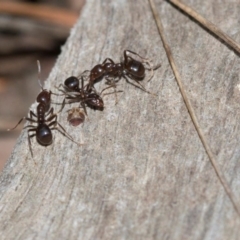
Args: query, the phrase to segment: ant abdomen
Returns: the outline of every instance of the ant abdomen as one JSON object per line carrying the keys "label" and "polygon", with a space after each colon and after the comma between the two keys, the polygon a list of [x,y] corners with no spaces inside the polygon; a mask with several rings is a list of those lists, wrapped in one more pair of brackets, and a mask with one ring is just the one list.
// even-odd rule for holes
{"label": "ant abdomen", "polygon": [[92,82],[92,84],[93,84],[102,79],[102,78],[106,72],[105,67],[101,64],[99,64],[94,67],[93,68],[90,72],[90,82]]}
{"label": "ant abdomen", "polygon": [[52,142],[52,134],[51,130],[47,124],[39,124],[41,125],[37,126],[36,131],[36,138],[39,144],[40,144],[44,146],[50,145]]}
{"label": "ant abdomen", "polygon": [[68,78],[64,81],[64,85],[70,90],[75,91],[79,91],[79,79],[77,77],[73,76],[72,76]]}
{"label": "ant abdomen", "polygon": [[86,103],[88,106],[89,107],[95,110],[98,110],[103,111],[104,107],[104,104],[103,99],[100,97],[101,96],[95,93],[90,93],[92,94],[89,94],[87,98]]}
{"label": "ant abdomen", "polygon": [[129,57],[128,56],[128,61],[124,62],[125,72],[126,70],[127,74],[135,77],[139,79],[143,79],[145,76],[145,69],[144,65],[140,62]]}

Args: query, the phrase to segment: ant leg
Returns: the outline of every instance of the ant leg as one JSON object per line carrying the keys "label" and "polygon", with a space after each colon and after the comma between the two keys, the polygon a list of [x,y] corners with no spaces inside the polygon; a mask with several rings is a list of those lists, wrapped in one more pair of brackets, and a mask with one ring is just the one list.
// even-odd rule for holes
{"label": "ant leg", "polygon": [[[30,119],[34,120],[32,118],[33,116],[37,118],[37,115],[32,111],[30,111]],[[27,119],[27,118],[26,117],[26,119]]]}
{"label": "ant leg", "polygon": [[128,83],[148,93],[149,93],[141,83],[139,83],[139,81],[133,79],[136,83],[140,85],[142,87],[140,87],[129,81],[130,80],[126,77],[124,77],[127,82]]}
{"label": "ant leg", "polygon": [[[71,135],[67,133],[63,126],[57,121],[54,121],[50,123],[49,126],[50,128],[53,124],[54,126],[54,127],[50,129],[53,130],[57,130],[63,135],[73,142],[80,146],[84,144],[82,144],[77,142],[73,139]],[[54,125],[56,125],[57,124],[60,128],[60,129]]]}
{"label": "ant leg", "polygon": [[145,69],[151,71],[150,77],[148,78],[147,82],[149,82],[152,78],[154,75],[154,71],[161,67],[161,64],[160,63],[154,66],[153,67],[150,61],[145,61],[147,62],[143,62],[149,66],[147,67],[145,67]]}
{"label": "ant leg", "polygon": [[[30,132],[35,131],[36,133],[36,129],[34,127],[33,129],[29,129],[28,132],[28,143],[32,158],[33,158],[33,154],[31,142],[31,138],[37,135],[35,133],[31,135],[29,135]],[[36,165],[35,161],[34,162]]]}
{"label": "ant leg", "polygon": [[150,62],[145,62],[149,67],[150,68],[145,68],[150,71],[151,71],[150,76],[147,81],[148,82],[151,80],[154,75],[154,72],[153,67]]}
{"label": "ant leg", "polygon": [[146,58],[144,58],[137,53],[130,50],[124,50],[124,58],[126,61],[127,57],[129,57],[128,53],[130,53],[139,57],[142,61],[143,62],[149,62],[150,60]]}
{"label": "ant leg", "polygon": [[80,93],[76,92],[78,93],[71,92],[73,93],[70,93],[66,92],[65,95],[66,97],[64,98],[69,99],[76,99],[74,100],[79,101],[80,100],[82,96],[81,97]]}
{"label": "ant leg", "polygon": [[[66,103],[65,101],[65,97],[62,103],[61,108],[56,114],[59,114],[63,109]],[[52,113],[53,115],[53,110]]]}
{"label": "ant leg", "polygon": [[108,61],[113,64],[115,64],[113,60],[110,58],[106,58],[103,62],[102,64],[104,64]]}
{"label": "ant leg", "polygon": [[51,130],[55,130],[59,131],[62,135],[66,137],[73,142],[80,146],[84,145],[84,143],[80,143],[76,142],[69,134],[68,135],[66,131],[63,131],[56,127],[52,128]]}
{"label": "ant leg", "polygon": [[[7,131],[10,131],[16,129],[14,128],[18,128],[16,127],[24,120],[26,120],[30,122],[38,122],[36,120],[32,119],[32,117],[31,113],[34,115],[32,116],[37,116],[31,111],[30,110],[30,115],[31,117],[30,118],[26,117],[21,118],[15,127],[14,127],[10,129],[7,129]],[[26,128],[25,126],[24,128]]]}
{"label": "ant leg", "polygon": [[121,76],[113,77],[108,77],[108,76],[104,78],[107,80],[105,84],[110,85],[115,88],[117,87],[116,83],[117,83],[121,80],[122,76],[121,74]]}
{"label": "ant leg", "polygon": [[[85,96],[84,92],[84,81],[83,83],[84,80],[82,76],[81,78],[81,93],[80,91],[81,96]],[[80,101],[80,105],[82,106],[87,117],[88,117],[87,111],[86,108],[84,101],[84,99],[80,99],[83,101]],[[85,87],[88,87],[89,86],[88,83]]]}
{"label": "ant leg", "polygon": [[64,89],[64,85],[62,83],[58,85],[58,88],[56,85],[54,86],[56,89],[60,89],[60,87],[63,87]]}
{"label": "ant leg", "polygon": [[37,134],[31,134],[33,135],[28,135],[28,143],[31,155],[32,159],[33,157],[33,153],[31,144],[31,140],[29,140]]}
{"label": "ant leg", "polygon": [[[57,87],[56,85],[54,86],[57,90],[61,92],[63,94],[57,94],[52,92],[50,93],[56,96],[66,96],[67,94],[68,93],[64,90],[59,88],[62,86],[64,88],[63,84],[61,84]],[[58,105],[61,103],[51,101],[51,103],[53,103]]]}
{"label": "ant leg", "polygon": [[53,107],[51,108],[45,116],[45,117],[49,116],[50,117],[45,120],[47,122],[51,121],[54,117],[55,115],[56,117],[58,113],[59,114],[62,110],[65,105],[65,100],[64,98],[61,109],[56,113],[54,115],[54,111]]}
{"label": "ant leg", "polygon": [[83,91],[84,87],[84,79],[85,78],[81,77],[81,91]]}
{"label": "ant leg", "polygon": [[20,119],[16,126],[10,129],[7,129],[7,131],[9,131],[13,130],[25,119],[27,118],[25,117],[24,117]]}
{"label": "ant leg", "polygon": [[119,93],[124,91],[122,90],[118,90],[120,91],[116,91],[104,94],[103,94],[102,98],[103,97],[107,95]]}
{"label": "ant leg", "polygon": [[30,127],[35,128],[37,127],[32,125],[28,125],[23,128],[24,129],[29,128]]}
{"label": "ant leg", "polygon": [[80,74],[77,78],[80,78],[85,76],[86,77],[89,75],[84,76],[86,75],[84,74],[89,73],[90,73],[90,70],[86,70]]}
{"label": "ant leg", "polygon": [[115,94],[115,104],[116,106],[118,102],[117,93],[124,92],[121,90],[117,91],[116,91],[104,94],[103,97],[107,95],[114,94]]}
{"label": "ant leg", "polygon": [[150,76],[147,81],[148,82],[152,79],[154,75],[154,71],[161,67],[161,64],[156,64],[158,65],[152,66],[153,65],[149,62],[144,62],[150,67],[148,68],[145,67],[145,69],[150,70],[148,71],[152,71],[151,72]]}
{"label": "ant leg", "polygon": [[[85,103],[81,101],[80,105],[81,105],[82,109],[83,108],[85,113],[88,119],[88,116]],[[79,107],[80,107],[80,106],[79,106]]]}
{"label": "ant leg", "polygon": [[111,86],[107,87],[101,91],[101,95],[102,93],[102,92],[109,88],[113,87],[114,88],[115,98],[115,106],[118,102],[117,94],[116,87],[117,89],[116,80],[115,82],[113,76],[112,78],[108,77],[104,78],[108,81],[105,83]]}
{"label": "ant leg", "polygon": [[153,66],[152,70],[153,69],[154,71],[161,67],[161,64],[160,63],[154,66]]}
{"label": "ant leg", "polygon": [[[64,94],[58,94],[51,91],[50,91],[52,95],[58,96],[62,96]],[[55,87],[56,87],[56,86],[55,85]]]}
{"label": "ant leg", "polygon": [[67,104],[76,103],[74,102],[78,102],[82,99],[77,99],[73,97],[74,98],[66,98],[68,99],[72,99],[72,100],[67,102]]}
{"label": "ant leg", "polygon": [[[64,105],[65,107],[65,104],[69,104],[81,101],[81,96],[77,93],[78,94],[72,93],[74,95],[70,95],[70,93],[65,92],[65,96],[66,96],[64,100],[65,101]],[[63,101],[62,103],[57,103],[63,105]],[[66,100],[71,100],[67,102],[66,101]]]}
{"label": "ant leg", "polygon": [[[23,128],[23,129],[31,127],[33,127],[33,128],[28,130],[28,141],[29,147],[31,154],[31,155],[33,159],[33,154],[31,144],[30,138],[32,138],[32,137],[37,135],[35,134],[29,135],[29,132],[34,131],[36,132],[36,127],[32,125],[28,125]],[[29,118],[23,117],[25,118],[22,118],[14,128],[10,129],[8,129],[8,131],[12,130],[18,126],[22,121],[24,119],[25,119],[32,122],[38,122],[34,120]],[[35,161],[34,163],[36,164]]]}
{"label": "ant leg", "polygon": [[[89,84],[89,83],[84,86],[84,82],[86,79],[83,78],[87,78],[87,82],[88,81],[90,80],[90,70],[86,70],[83,72],[77,77],[79,80],[79,82],[81,77],[81,86],[80,91],[82,91],[85,89],[83,88],[88,88]],[[86,74],[87,73],[89,74]]]}
{"label": "ant leg", "polygon": [[[45,116],[46,118],[49,114],[50,116],[50,118],[53,114],[53,107],[52,107]],[[46,119],[46,121],[47,121],[47,120]]]}
{"label": "ant leg", "polygon": [[106,90],[110,88],[114,88],[115,90],[116,86],[115,86],[112,84],[112,85],[105,88],[100,92],[100,95]]}
{"label": "ant leg", "polygon": [[[51,111],[51,115],[45,120],[45,122],[49,122],[53,120],[53,118],[55,122],[57,119],[57,114],[55,113],[52,112],[54,111]],[[50,109],[52,110],[54,109]],[[50,122],[50,124],[51,124],[51,123]],[[50,126],[50,125],[49,124],[49,126]]]}
{"label": "ant leg", "polygon": [[[60,86],[55,86],[57,85],[53,86],[58,90],[64,93],[66,92],[60,88],[63,87],[65,90],[66,85],[65,87],[62,83],[60,84],[58,85]],[[62,96],[60,94],[57,96]],[[56,95],[57,95],[57,94],[56,93]],[[63,95],[63,94],[62,93],[62,95]]]}
{"label": "ant leg", "polygon": [[[63,94],[60,95],[60,93],[58,96],[66,95],[70,92],[75,92],[67,86],[63,85],[64,84],[59,84],[58,88],[56,85],[55,88],[63,93]],[[61,87],[64,89],[59,88]]]}
{"label": "ant leg", "polygon": [[60,96],[65,96],[67,94],[66,91],[65,91],[59,87],[64,86],[61,84],[57,87],[58,86],[54,86],[58,91],[62,93],[63,94],[59,94],[53,93],[53,95]]}
{"label": "ant leg", "polygon": [[[85,88],[88,92],[90,90],[88,89],[93,89],[94,87],[95,86],[91,86],[90,83],[87,83],[84,87],[84,79],[85,78],[81,77],[81,85],[80,92],[81,96],[84,96],[85,95],[84,90]],[[90,82],[90,77],[89,80]]]}
{"label": "ant leg", "polygon": [[44,121],[47,122],[51,122],[49,125],[49,127],[53,125],[54,125],[51,121],[55,120],[54,121],[54,123],[57,122],[57,114],[60,112],[56,113],[53,113],[53,108],[51,108],[51,109],[46,116],[50,114],[50,116]]}
{"label": "ant leg", "polygon": [[100,95],[106,90],[110,88],[114,88],[114,92],[103,94],[103,97],[107,95],[112,94],[114,93],[115,95],[115,105],[117,105],[118,101],[117,93],[119,92],[123,92],[122,90],[116,91],[117,84],[116,86],[116,83],[111,79],[107,78],[106,77],[107,81],[111,81],[108,83],[111,85],[105,88],[101,91]]}
{"label": "ant leg", "polygon": [[[131,80],[133,80],[138,84],[141,86],[142,87],[140,87],[132,82],[130,81],[129,80],[125,75],[124,77],[127,82],[128,83],[142,90],[143,91],[144,91],[152,95],[157,96],[157,94],[152,93],[146,89],[145,88],[140,82],[134,79]],[[130,76],[129,78],[131,79]]]}

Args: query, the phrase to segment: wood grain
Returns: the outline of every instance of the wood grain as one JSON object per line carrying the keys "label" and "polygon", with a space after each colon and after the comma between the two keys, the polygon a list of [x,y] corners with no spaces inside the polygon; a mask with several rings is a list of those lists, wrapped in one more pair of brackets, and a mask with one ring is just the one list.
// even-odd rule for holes
{"label": "wood grain", "polygon": [[[109,57],[119,61],[124,49],[130,49],[142,55],[153,59],[155,63],[161,62],[161,67],[150,82],[145,84],[146,88],[153,92],[157,92],[157,97],[152,96],[122,81],[118,87],[125,92],[119,96],[119,103],[115,106],[114,96],[104,97],[106,108],[103,112],[89,111],[89,119],[83,127],[73,128],[67,125],[67,114],[64,110],[58,120],[76,140],[86,142],[85,146],[79,147],[55,131],[54,145],[44,148],[33,141],[34,159],[38,165],[34,165],[28,148],[26,131],[23,132],[0,178],[0,225],[1,239],[238,239],[240,231],[236,212],[220,184],[211,166],[191,121],[170,68],[147,1],[99,1],[88,0],[86,5],[51,73],[45,87],[52,89],[70,75],[76,75]],[[157,1],[157,7],[163,17],[162,21],[187,92],[194,107],[201,125],[215,155],[236,197],[240,200],[239,155],[240,125],[238,120],[240,111],[239,72],[240,58],[219,41],[165,1]],[[240,43],[239,28],[238,24],[240,7],[236,0],[232,2],[188,0],[184,1]],[[96,87],[103,89],[103,82]]]}

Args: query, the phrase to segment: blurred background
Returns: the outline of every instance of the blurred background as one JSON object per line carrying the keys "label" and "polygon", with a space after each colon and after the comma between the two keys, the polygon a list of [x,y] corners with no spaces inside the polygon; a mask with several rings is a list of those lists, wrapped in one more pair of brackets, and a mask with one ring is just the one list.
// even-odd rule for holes
{"label": "blurred background", "polygon": [[45,80],[49,74],[60,52],[60,48],[65,42],[69,34],[70,30],[79,16],[85,0],[33,0],[0,0],[0,171],[3,169],[4,165],[9,157],[23,126],[23,123],[14,130],[9,132],[5,130],[14,127],[20,119],[28,114],[30,105],[35,101],[36,97],[40,91],[40,87],[38,83],[38,73],[36,61],[39,59],[41,63],[41,79]]}

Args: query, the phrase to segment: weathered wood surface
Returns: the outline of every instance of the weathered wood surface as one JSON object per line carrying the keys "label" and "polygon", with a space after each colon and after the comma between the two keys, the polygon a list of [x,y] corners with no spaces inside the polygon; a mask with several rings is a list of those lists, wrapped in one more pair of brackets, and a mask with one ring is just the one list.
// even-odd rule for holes
{"label": "weathered wood surface", "polygon": [[[60,117],[60,121],[77,141],[84,141],[86,145],[79,147],[55,131],[54,145],[45,148],[33,142],[35,166],[31,158],[27,143],[26,131],[23,132],[0,178],[0,225],[1,239],[209,239],[239,239],[240,233],[238,217],[216,176],[195,131],[170,68],[147,1],[100,1],[88,0],[79,20],[73,30],[46,83],[46,87],[52,89],[70,75],[76,75],[109,57],[118,61],[124,49],[130,49],[150,58],[156,63],[161,62],[162,66],[156,73],[151,82],[145,84],[146,88],[153,92],[157,92],[158,96],[154,97],[122,81],[118,87],[125,92],[119,96],[119,102],[116,106],[113,94],[105,98],[106,109],[102,112],[89,111],[89,119],[83,127],[71,128],[66,121],[67,114],[65,110]],[[166,2],[158,1],[157,6],[162,18],[166,34],[171,46],[185,86],[196,111],[199,120],[214,153],[233,191],[240,203],[240,129],[239,118],[240,84],[239,80],[240,64],[239,57],[211,35]],[[226,1],[217,1],[185,0],[185,2],[222,29],[239,42],[240,5],[238,0]],[[103,83],[99,83],[99,89],[103,88]]]}

